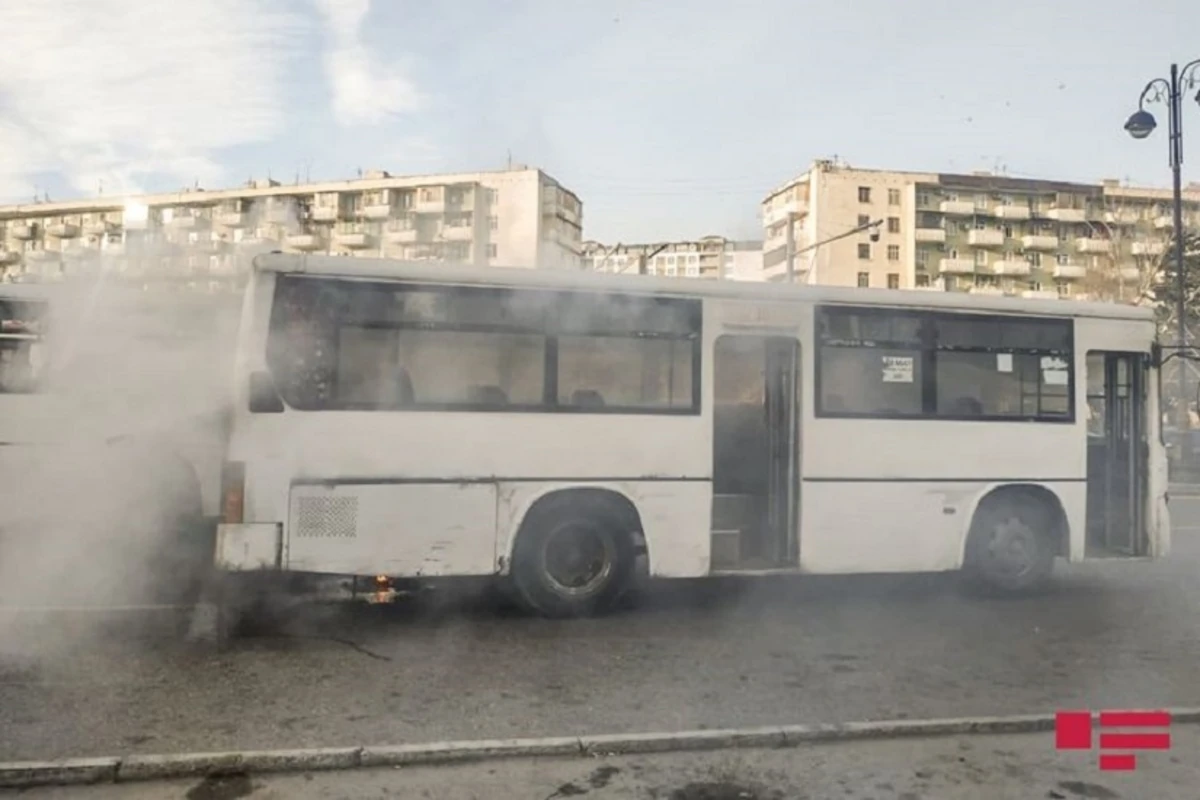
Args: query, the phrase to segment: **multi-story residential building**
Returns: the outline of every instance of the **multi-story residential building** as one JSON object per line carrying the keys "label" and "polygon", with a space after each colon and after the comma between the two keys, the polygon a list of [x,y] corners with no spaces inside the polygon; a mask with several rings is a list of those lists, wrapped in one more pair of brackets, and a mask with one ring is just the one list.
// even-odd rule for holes
{"label": "multi-story residential building", "polygon": [[247,257],[266,250],[393,257],[410,260],[436,259],[476,264],[558,269],[580,268],[582,208],[578,197],[540,170],[522,167],[504,171],[403,177],[375,171],[355,180],[287,185],[274,181],[253,181],[239,188],[214,191],[192,190],[176,193],[0,206],[0,272],[9,279],[24,276],[47,278],[82,270],[107,268],[137,274],[235,275],[246,266]]}
{"label": "multi-story residential building", "polygon": [[[764,274],[774,281],[786,275],[787,225],[793,225],[793,260],[797,281],[846,286],[907,288],[1066,297],[1135,298],[1157,273],[1172,234],[1171,195],[1168,190],[1127,187],[1114,180],[1093,184],[1015,178],[985,173],[966,175],[857,169],[830,161],[816,161],[806,173],[771,192],[761,205],[765,230]],[[1185,193],[1185,228],[1200,224],[1200,186],[1190,185]]]}
{"label": "multi-story residential building", "polygon": [[755,241],[737,241],[718,236],[708,236],[698,240],[648,244],[618,244],[609,246],[593,241],[584,242],[582,254],[584,268],[600,272],[623,273],[637,273],[644,258],[646,274],[666,276],[744,280],[762,280],[762,243]]}

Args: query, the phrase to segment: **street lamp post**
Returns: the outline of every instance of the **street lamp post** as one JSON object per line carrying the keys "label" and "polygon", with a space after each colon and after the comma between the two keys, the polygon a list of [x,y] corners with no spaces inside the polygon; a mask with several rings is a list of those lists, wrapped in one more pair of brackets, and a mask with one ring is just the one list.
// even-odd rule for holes
{"label": "street lamp post", "polygon": [[[1179,353],[1183,353],[1186,347],[1185,252],[1183,225],[1181,168],[1183,159],[1181,118],[1183,94],[1198,83],[1197,69],[1200,65],[1200,58],[1180,67],[1171,63],[1169,79],[1157,78],[1150,81],[1144,88],[1139,98],[1138,109],[1125,123],[1125,130],[1135,139],[1144,139],[1152,133],[1157,124],[1153,115],[1145,109],[1145,103],[1165,100],[1168,106],[1169,161],[1173,177],[1173,215],[1174,255],[1176,274],[1176,310]],[[1190,427],[1186,387],[1186,370],[1180,364],[1178,379],[1180,408],[1179,419],[1181,430]],[[1200,104],[1200,92],[1195,98]]]}

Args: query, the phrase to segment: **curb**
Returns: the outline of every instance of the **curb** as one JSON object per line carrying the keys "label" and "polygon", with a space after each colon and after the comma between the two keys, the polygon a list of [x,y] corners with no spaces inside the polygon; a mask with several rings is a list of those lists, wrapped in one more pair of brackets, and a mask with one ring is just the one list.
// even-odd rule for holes
{"label": "curb", "polygon": [[[585,757],[748,748],[782,748],[809,744],[919,737],[1036,733],[1054,730],[1055,714],[940,719],[876,721],[713,730],[447,742],[382,746],[150,755],[69,759],[40,762],[0,762],[0,788],[151,781],[243,772],[256,774],[382,767],[424,766],[530,757]],[[1200,724],[1200,707],[1167,709],[1173,724]]]}

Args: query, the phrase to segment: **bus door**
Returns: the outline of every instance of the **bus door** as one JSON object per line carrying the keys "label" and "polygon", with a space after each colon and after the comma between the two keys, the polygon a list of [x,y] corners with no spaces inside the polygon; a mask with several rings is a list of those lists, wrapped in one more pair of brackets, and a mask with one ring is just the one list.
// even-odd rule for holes
{"label": "bus door", "polygon": [[1091,351],[1087,356],[1088,447],[1087,451],[1087,554],[1092,557],[1141,555],[1146,551],[1145,504],[1149,449],[1146,437],[1147,356],[1139,353]]}
{"label": "bus door", "polygon": [[750,570],[788,567],[797,564],[798,543],[796,539],[797,485],[799,344],[794,338],[753,335],[724,335],[716,340],[714,355],[713,463],[712,568],[719,570]]}

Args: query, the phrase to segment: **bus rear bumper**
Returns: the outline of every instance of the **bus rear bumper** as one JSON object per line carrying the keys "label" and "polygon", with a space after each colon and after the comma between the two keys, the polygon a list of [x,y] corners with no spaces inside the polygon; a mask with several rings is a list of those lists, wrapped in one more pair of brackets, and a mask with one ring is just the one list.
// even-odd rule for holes
{"label": "bus rear bumper", "polygon": [[282,552],[282,525],[278,523],[247,523],[235,524],[221,523],[217,528],[214,562],[219,569],[236,572],[249,571],[275,570],[280,568]]}

